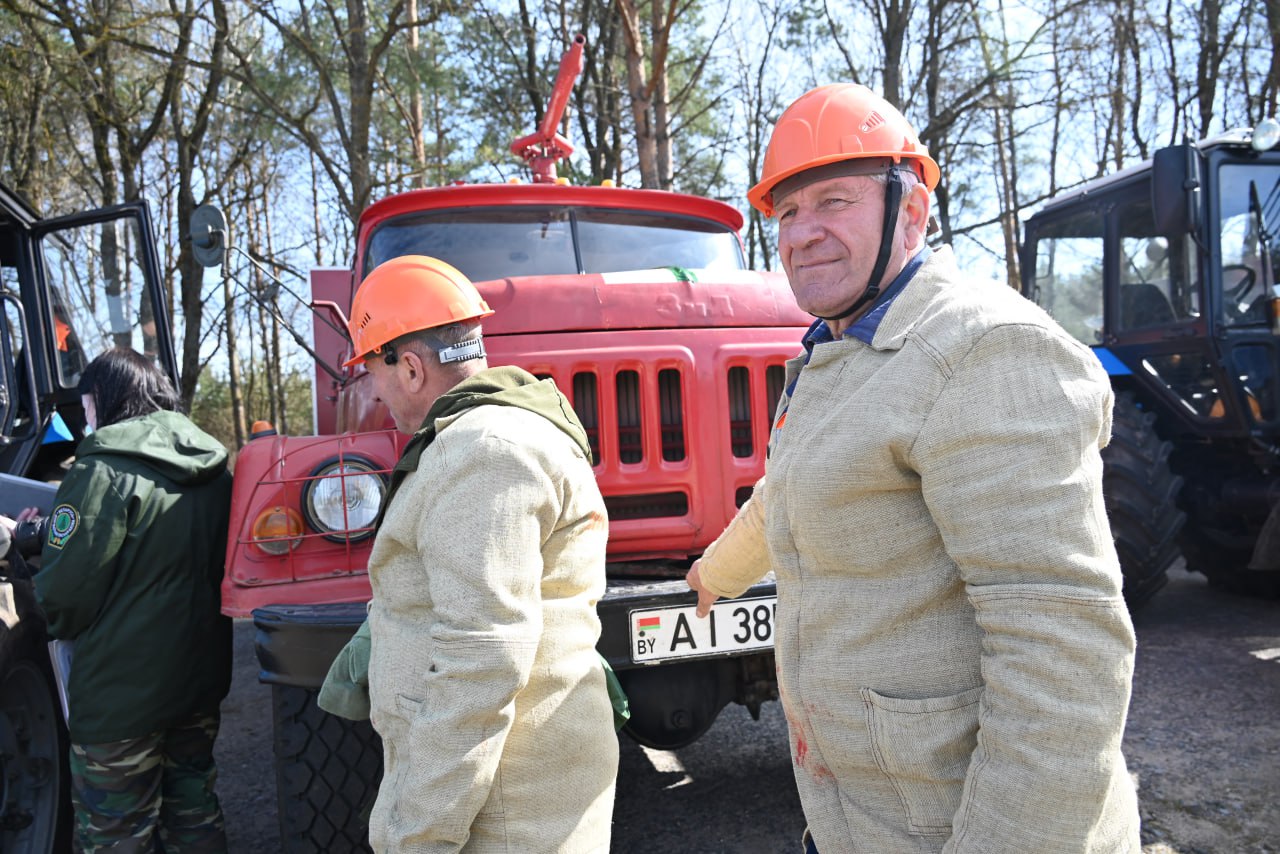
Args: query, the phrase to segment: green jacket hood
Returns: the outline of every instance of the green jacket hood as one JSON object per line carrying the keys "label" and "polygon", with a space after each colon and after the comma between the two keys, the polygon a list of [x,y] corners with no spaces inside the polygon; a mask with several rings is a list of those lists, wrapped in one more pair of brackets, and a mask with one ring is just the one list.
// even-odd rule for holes
{"label": "green jacket hood", "polygon": [[180,413],[162,410],[103,427],[82,440],[77,450],[77,457],[82,458],[98,455],[113,455],[138,459],[165,477],[180,485],[199,485],[213,480],[226,470],[228,452],[221,444]]}
{"label": "green jacket hood", "polygon": [[437,425],[440,420],[453,418],[472,408],[488,405],[513,406],[543,416],[573,440],[591,462],[592,454],[586,432],[568,400],[550,380],[539,380],[523,369],[513,366],[503,366],[483,370],[461,382],[437,399],[430,409],[421,426],[406,446],[392,473],[390,488],[383,504],[384,513],[407,473],[417,470],[420,457],[437,435]]}
{"label": "green jacket hood", "polygon": [[544,417],[573,440],[590,460],[591,450],[585,430],[569,402],[551,380],[539,380],[521,368],[510,366],[485,369],[463,381],[437,399],[429,411],[419,432],[430,430],[434,437],[436,422],[440,419],[454,417],[476,406],[495,405],[517,407]]}

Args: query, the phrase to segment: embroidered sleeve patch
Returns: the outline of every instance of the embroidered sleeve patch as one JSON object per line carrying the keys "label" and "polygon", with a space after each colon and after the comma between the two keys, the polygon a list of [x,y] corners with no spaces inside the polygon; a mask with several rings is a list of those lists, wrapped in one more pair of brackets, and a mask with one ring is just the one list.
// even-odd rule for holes
{"label": "embroidered sleeve patch", "polygon": [[51,547],[61,549],[78,527],[80,519],[77,510],[69,504],[60,504],[53,511],[50,518],[48,539],[47,543]]}

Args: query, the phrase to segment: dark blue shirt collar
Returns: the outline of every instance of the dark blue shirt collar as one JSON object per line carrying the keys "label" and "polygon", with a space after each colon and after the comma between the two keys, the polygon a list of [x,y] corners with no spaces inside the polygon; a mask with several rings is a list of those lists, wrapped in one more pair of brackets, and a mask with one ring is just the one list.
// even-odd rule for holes
{"label": "dark blue shirt collar", "polygon": [[[889,285],[881,292],[873,303],[871,309],[864,314],[842,334],[844,338],[853,337],[870,345],[884,316],[892,303],[931,254],[931,249],[926,246],[913,256]],[[834,340],[825,321],[816,318],[802,340],[807,353],[811,354],[814,346]]]}

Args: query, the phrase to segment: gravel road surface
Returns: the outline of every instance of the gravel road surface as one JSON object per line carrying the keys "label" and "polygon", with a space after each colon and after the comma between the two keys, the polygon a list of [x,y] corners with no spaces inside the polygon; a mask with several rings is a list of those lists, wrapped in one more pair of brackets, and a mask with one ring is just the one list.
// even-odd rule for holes
{"label": "gravel road surface", "polygon": [[[1280,604],[1231,596],[1209,589],[1201,576],[1174,569],[1170,583],[1135,620],[1139,643],[1134,692],[1125,744],[1128,763],[1139,784],[1145,854],[1280,854]],[[668,849],[711,854],[793,854],[804,825],[788,762],[785,722],[777,703],[770,703],[757,723],[740,707],[728,707],[708,734],[691,746],[675,752],[651,751],[623,738],[612,850],[625,854]],[[218,746],[219,790],[226,813],[232,854],[262,854],[279,851],[271,758],[270,691],[257,683],[250,622],[239,621],[236,628],[237,667]]]}

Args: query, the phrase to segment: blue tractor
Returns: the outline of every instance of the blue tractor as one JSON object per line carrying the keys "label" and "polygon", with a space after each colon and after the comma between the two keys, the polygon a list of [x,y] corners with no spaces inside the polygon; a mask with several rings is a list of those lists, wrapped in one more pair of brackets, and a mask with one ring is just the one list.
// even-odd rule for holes
{"label": "blue tractor", "polygon": [[1021,265],[1023,293],[1041,305],[1071,333],[1093,349],[1111,377],[1116,394],[1112,442],[1104,452],[1104,492],[1124,575],[1124,592],[1131,609],[1142,605],[1165,583],[1167,570],[1181,553],[1188,569],[1205,574],[1213,585],[1258,596],[1280,594],[1280,304],[1276,270],[1280,257],[1276,231],[1280,210],[1280,123],[1267,119],[1256,127],[1162,149],[1149,161],[1096,180],[1052,199],[1027,222]]}

